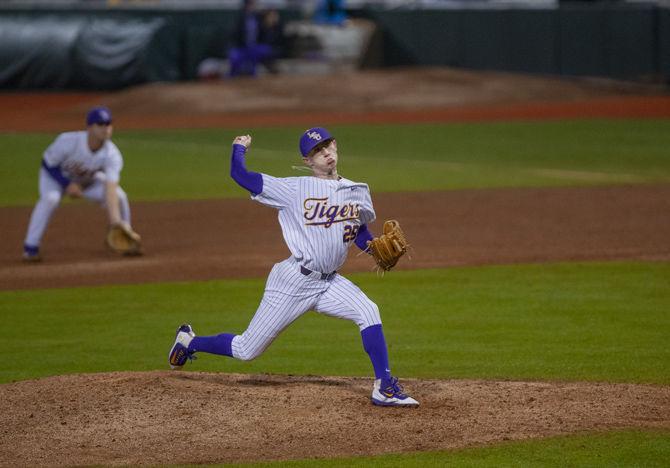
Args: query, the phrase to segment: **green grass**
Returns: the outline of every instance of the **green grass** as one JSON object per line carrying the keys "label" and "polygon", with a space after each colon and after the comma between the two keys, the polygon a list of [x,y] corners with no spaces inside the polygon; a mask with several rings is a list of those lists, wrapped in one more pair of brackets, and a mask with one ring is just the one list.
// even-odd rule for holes
{"label": "green grass", "polygon": [[374,457],[358,457],[321,460],[306,460],[282,462],[225,465],[239,467],[309,467],[313,466],[321,468],[345,466],[350,467],[424,467],[428,466],[484,468],[529,467],[537,468],[548,467],[572,468],[585,467],[629,468],[644,467],[667,467],[670,459],[670,431],[636,431],[630,430],[596,434],[584,434],[518,442],[511,442],[480,448],[472,448],[460,450],[386,455]]}
{"label": "green grass", "polygon": [[[381,279],[370,273],[350,276],[381,308],[394,373],[403,377],[610,381],[670,384],[670,263],[587,263],[466,268],[394,272]],[[164,369],[174,328],[185,320],[193,324],[197,333],[204,335],[226,332],[239,333],[245,329],[262,295],[263,280],[244,280],[0,292],[0,318],[12,331],[3,340],[11,355],[0,369],[0,382],[71,373],[128,370]],[[201,371],[370,376],[372,368],[364,352],[354,323],[309,313],[290,326],[262,356],[250,363],[205,354],[188,368]]]}
{"label": "green grass", "polygon": [[[346,177],[369,183],[374,193],[393,191],[444,190],[468,188],[548,186],[670,182],[670,120],[577,120],[567,121],[496,123],[345,126],[332,126],[332,130],[337,137],[341,156],[339,172]],[[236,134],[251,132],[255,140],[247,162],[250,169],[278,176],[304,175],[290,166],[301,166],[296,143],[303,128],[281,128],[148,131],[126,131],[117,128],[114,140],[124,154],[125,164],[121,182],[133,201],[230,197],[246,197],[246,192],[235,185],[228,175],[230,142]],[[56,134],[0,133],[0,178],[4,181],[0,205],[31,205],[36,197],[36,175],[42,153]]]}

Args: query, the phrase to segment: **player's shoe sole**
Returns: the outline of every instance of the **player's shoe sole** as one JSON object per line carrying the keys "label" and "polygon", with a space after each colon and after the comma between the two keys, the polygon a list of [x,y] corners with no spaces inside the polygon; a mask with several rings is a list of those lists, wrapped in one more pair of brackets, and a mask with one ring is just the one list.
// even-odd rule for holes
{"label": "player's shoe sole", "polygon": [[192,328],[189,324],[182,324],[177,330],[175,340],[168,356],[171,369],[176,370],[181,369],[188,360],[194,358],[192,354],[188,351],[188,347],[195,335]]}
{"label": "player's shoe sole", "polygon": [[407,395],[404,399],[398,399],[394,398],[390,399],[386,399],[383,401],[374,397],[370,398],[373,405],[379,406],[383,406],[388,407],[392,406],[399,407],[419,407],[419,402],[408,396]]}

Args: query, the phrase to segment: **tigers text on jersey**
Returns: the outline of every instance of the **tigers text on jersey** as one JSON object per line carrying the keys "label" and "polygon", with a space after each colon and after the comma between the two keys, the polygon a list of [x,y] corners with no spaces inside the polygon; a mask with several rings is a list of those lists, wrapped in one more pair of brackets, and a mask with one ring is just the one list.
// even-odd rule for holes
{"label": "tigers text on jersey", "polygon": [[345,261],[349,247],[356,237],[360,225],[371,223],[376,218],[367,184],[354,182],[344,178],[337,180],[322,179],[310,176],[300,177],[278,178],[263,174],[263,190],[261,194],[252,195],[252,199],[279,210],[278,217],[285,241],[296,261],[310,270],[327,273],[335,271],[340,268]]}
{"label": "tigers text on jersey", "polygon": [[94,181],[96,172],[104,172],[106,180],[118,183],[123,163],[122,155],[114,143],[108,140],[104,142],[103,146],[96,152],[91,151],[88,145],[86,131],[74,131],[60,134],[44,153],[44,160],[49,167],[59,167],[65,177],[85,187],[89,185]]}

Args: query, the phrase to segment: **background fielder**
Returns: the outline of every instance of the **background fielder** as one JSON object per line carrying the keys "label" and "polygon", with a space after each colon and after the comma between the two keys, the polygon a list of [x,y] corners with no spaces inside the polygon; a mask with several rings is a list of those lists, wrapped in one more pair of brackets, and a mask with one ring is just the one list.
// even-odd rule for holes
{"label": "background fielder", "polygon": [[41,261],[40,246],[43,235],[53,214],[58,207],[64,194],[74,198],[85,198],[99,203],[107,209],[110,225],[124,223],[130,227],[131,216],[128,199],[125,192],[119,185],[120,175],[123,165],[123,158],[118,148],[111,140],[113,129],[111,111],[105,107],[94,107],[88,113],[86,119],[87,129],[83,131],[66,132],[59,135],[44,153],[39,174],[39,198],[32,212],[24,244],[24,260],[29,261]]}
{"label": "background fielder", "polygon": [[317,127],[307,130],[299,141],[304,163],[311,168],[314,176],[281,178],[248,171],[243,158],[252,141],[250,135],[234,138],[231,160],[231,177],[251,193],[252,199],[279,210],[278,216],[284,239],[292,255],[287,259],[274,265],[267,280],[263,298],[246,331],[240,335],[226,333],[205,337],[196,336],[191,326],[186,324],[179,327],[169,355],[169,363],[174,370],[180,368],[198,351],[233,357],[242,360],[250,360],[260,355],[288,325],[309,310],[355,322],[360,330],[364,348],[371,360],[376,375],[371,398],[374,404],[385,406],[417,406],[418,402],[405,394],[390,370],[387,349],[378,308],[358,287],[336,272],[346,260],[349,247],[355,242],[364,251],[372,237],[366,226],[376,218],[368,186],[340,177],[337,173],[337,143],[326,129]]}

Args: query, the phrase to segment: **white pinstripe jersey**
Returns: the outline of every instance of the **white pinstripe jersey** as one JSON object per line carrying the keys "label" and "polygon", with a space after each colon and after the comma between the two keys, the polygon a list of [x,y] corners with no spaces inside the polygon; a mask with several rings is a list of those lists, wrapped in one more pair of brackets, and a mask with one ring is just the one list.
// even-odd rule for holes
{"label": "white pinstripe jersey", "polygon": [[94,180],[95,172],[104,172],[106,180],[119,183],[120,173],[123,166],[123,160],[120,152],[114,143],[109,140],[105,141],[102,147],[96,152],[91,151],[88,145],[86,130],[61,133],[56,139],[46,150],[43,157],[49,167],[60,167],[63,174],[71,180],[85,186],[90,185]]}
{"label": "white pinstripe jersey", "polygon": [[252,199],[279,210],[278,218],[286,244],[297,262],[313,271],[329,273],[340,268],[346,259],[348,250],[355,238],[360,225],[371,223],[375,217],[368,185],[343,178],[336,180],[323,179],[311,176],[301,177],[278,178],[263,174],[263,190],[261,194],[252,195]]}

